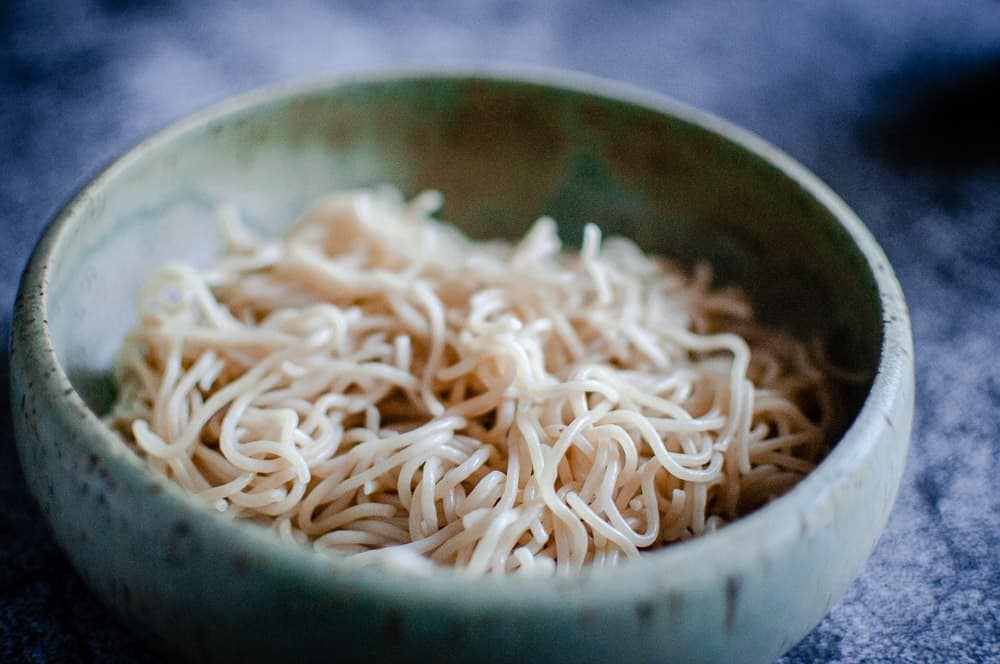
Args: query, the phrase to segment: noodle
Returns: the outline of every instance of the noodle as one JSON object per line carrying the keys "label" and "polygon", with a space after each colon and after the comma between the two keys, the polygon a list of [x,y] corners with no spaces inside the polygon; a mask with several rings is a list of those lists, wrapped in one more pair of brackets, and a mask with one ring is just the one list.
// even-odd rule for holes
{"label": "noodle", "polygon": [[563,572],[635,558],[646,550],[709,532],[787,491],[826,454],[834,401],[825,378],[802,343],[754,324],[748,300],[736,290],[710,290],[711,272],[702,266],[690,277],[618,236],[602,242],[598,227],[586,225],[579,254],[563,252],[553,220],[542,217],[519,243],[476,242],[431,217],[441,198],[431,191],[407,203],[392,189],[345,192],[320,200],[280,241],[255,238],[230,206],[219,211],[228,251],[203,271],[180,265],[163,265],[140,292],[140,322],[127,338],[115,370],[120,396],[110,419],[154,468],[220,512],[269,524],[281,538],[366,561],[420,570],[432,565],[453,565],[466,574]]}

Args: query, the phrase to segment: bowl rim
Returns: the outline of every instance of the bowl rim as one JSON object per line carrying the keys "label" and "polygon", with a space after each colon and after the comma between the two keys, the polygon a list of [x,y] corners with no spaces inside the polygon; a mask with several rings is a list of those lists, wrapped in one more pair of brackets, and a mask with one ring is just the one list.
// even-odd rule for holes
{"label": "bowl rim", "polygon": [[[764,560],[811,528],[810,515],[831,502],[859,469],[886,429],[909,428],[911,422],[891,422],[892,404],[913,380],[912,342],[909,319],[902,290],[877,240],[839,196],[801,164],[762,138],[715,115],[665,95],[623,83],[569,70],[521,65],[459,64],[455,65],[375,68],[299,82],[266,85],[211,105],[175,121],[126,150],[85,183],[53,217],[34,248],[18,289],[18,303],[34,298],[34,305],[16,306],[11,328],[11,347],[22,344],[39,362],[31,368],[52,400],[52,413],[70,426],[87,428],[87,452],[98,456],[116,480],[138,487],[156,484],[162,489],[157,495],[195,524],[239,538],[248,551],[269,561],[277,573],[335,590],[346,576],[376,592],[455,602],[455,592],[468,588],[468,578],[450,568],[440,568],[427,575],[402,574],[413,581],[400,590],[399,576],[379,568],[363,568],[282,542],[262,527],[215,513],[173,483],[147,471],[134,451],[130,457],[120,454],[120,439],[86,404],[70,383],[50,340],[46,315],[48,274],[80,212],[101,189],[152,151],[195,129],[280,100],[320,94],[340,86],[424,80],[468,80],[536,86],[619,102],[673,118],[716,136],[757,157],[788,178],[832,215],[861,253],[878,289],[882,319],[882,341],[876,376],[856,418],[818,467],[781,498],[713,533],[662,548],[612,568],[588,567],[579,573],[540,578],[515,575],[477,577],[476,586],[490,591],[458,595],[465,604],[523,609],[526,602],[565,603],[569,586],[576,602],[620,603],[663,591],[664,585],[678,587],[718,580],[720,574],[736,573],[744,560]],[[647,580],[655,571],[669,571],[671,579],[652,587]]]}

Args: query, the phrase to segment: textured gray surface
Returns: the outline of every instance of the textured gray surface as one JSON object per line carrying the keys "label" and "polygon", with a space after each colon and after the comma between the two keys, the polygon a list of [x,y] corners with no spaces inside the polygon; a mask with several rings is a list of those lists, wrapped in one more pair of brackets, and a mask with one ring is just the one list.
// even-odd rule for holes
{"label": "textured gray surface", "polygon": [[[820,175],[858,211],[887,251],[907,294],[913,319],[918,376],[917,414],[911,458],[889,526],[861,577],[826,619],[782,661],[1000,662],[1000,400],[1000,365],[996,348],[1000,314],[1000,6],[995,2],[712,2],[452,3],[373,6],[362,1],[337,5],[298,0],[250,10],[235,2],[8,2],[0,5],[0,335],[6,335],[18,274],[46,220],[103,163],[167,121],[252,86],[380,65],[487,59],[568,67],[627,81],[694,103],[750,128],[786,150]],[[56,548],[26,494],[10,438],[5,356],[0,361],[0,661],[137,661],[156,660],[93,599]]]}

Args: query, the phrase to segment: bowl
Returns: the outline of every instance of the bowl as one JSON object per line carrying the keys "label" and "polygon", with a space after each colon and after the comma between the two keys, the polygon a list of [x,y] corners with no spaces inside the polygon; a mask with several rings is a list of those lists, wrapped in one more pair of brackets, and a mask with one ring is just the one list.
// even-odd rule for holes
{"label": "bowl", "polygon": [[[28,485],[61,547],[90,588],[129,624],[170,654],[210,661],[414,660],[495,661],[769,661],[792,646],[825,615],[857,575],[887,521],[903,470],[913,412],[912,340],[904,297],[882,250],[847,206],[803,167],[760,139],[702,111],[632,88],[569,73],[465,70],[376,74],[254,92],[181,121],[138,145],[99,174],[59,213],[40,241],[23,276],[15,309],[11,348],[12,395],[18,448]],[[115,396],[109,368],[126,331],[134,324],[137,289],[157,264],[174,258],[203,265],[221,246],[209,214],[220,200],[238,204],[253,227],[277,234],[313,199],[328,191],[385,182],[411,194],[430,186],[445,193],[444,216],[477,237],[518,236],[542,213],[555,215],[571,243],[588,220],[685,264],[704,258],[716,264],[718,282],[742,284],[767,323],[822,338],[837,364],[870,376],[846,397],[851,420],[829,456],[791,492],[715,533],[650,553],[635,562],[553,578],[490,577],[472,581],[443,569],[424,576],[350,566],[281,542],[261,528],[216,514],[152,472],[100,419]]]}

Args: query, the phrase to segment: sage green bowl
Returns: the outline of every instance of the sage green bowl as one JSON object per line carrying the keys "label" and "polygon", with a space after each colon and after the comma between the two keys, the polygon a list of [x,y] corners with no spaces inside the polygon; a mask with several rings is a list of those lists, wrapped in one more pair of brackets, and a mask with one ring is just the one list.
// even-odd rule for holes
{"label": "sage green bowl", "polygon": [[[633,661],[768,661],[791,647],[827,613],[858,573],[887,521],[903,470],[913,411],[912,343],[904,298],[887,260],[867,230],[839,199],[804,168],[759,139],[699,110],[616,84],[564,73],[500,73],[471,70],[377,75],[255,92],[184,120],[140,144],[102,172],[63,209],[39,243],[24,275],[14,314],[11,375],[18,448],[28,483],[60,545],[88,585],[127,622],[168,652],[204,661]],[[543,212],[560,219],[567,240],[575,242],[585,221],[634,238],[647,248],[688,264],[699,258],[714,262],[720,283],[739,283],[750,292],[765,320],[803,335],[820,335],[838,363],[872,377],[847,397],[851,423],[828,458],[790,493],[716,533],[650,553],[639,561],[565,577],[463,579],[446,570],[423,576],[355,569],[276,540],[266,530],[213,513],[155,475],[100,420],[114,395],[108,368],[134,317],[137,289],[157,264],[172,259],[204,264],[220,247],[210,213],[221,200],[239,204],[252,226],[278,233],[314,198],[335,189],[388,182],[411,194],[430,186],[445,193],[444,215],[477,237],[518,236]]]}

